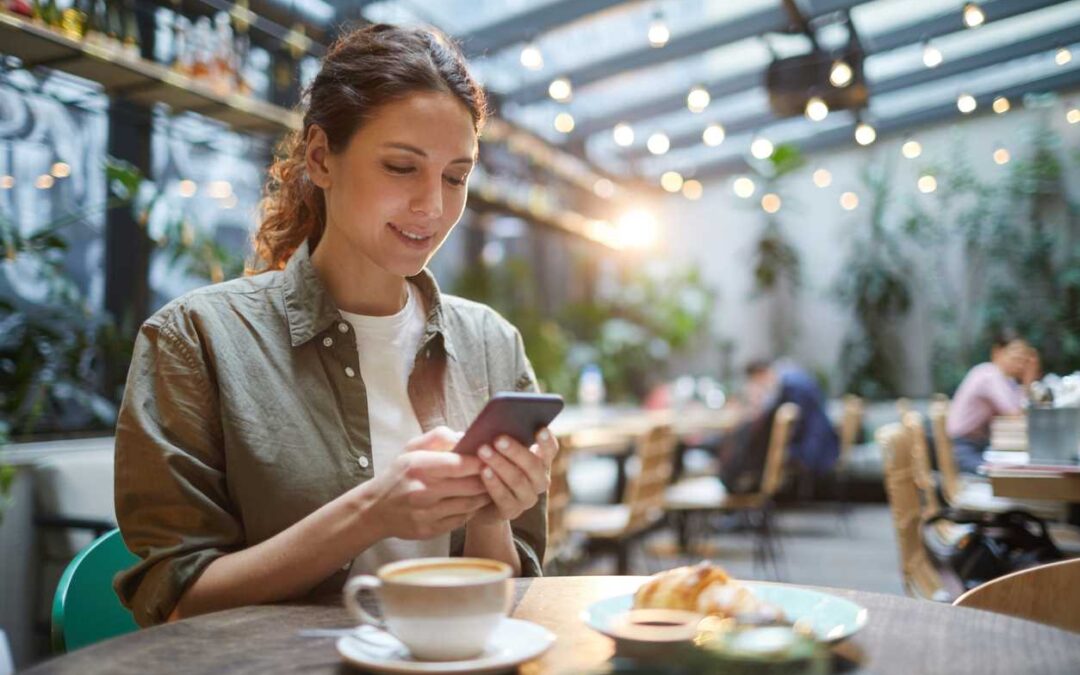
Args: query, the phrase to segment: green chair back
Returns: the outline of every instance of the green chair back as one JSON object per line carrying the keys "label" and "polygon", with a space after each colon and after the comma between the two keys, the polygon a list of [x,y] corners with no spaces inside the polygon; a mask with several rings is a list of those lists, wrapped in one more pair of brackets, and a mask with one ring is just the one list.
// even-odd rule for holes
{"label": "green chair back", "polygon": [[121,603],[112,586],[112,579],[116,573],[133,565],[139,560],[126,547],[117,528],[98,538],[78,554],[65,569],[55,593],[52,612],[51,640],[54,653],[64,653],[112,637],[135,631],[138,627],[131,614]]}

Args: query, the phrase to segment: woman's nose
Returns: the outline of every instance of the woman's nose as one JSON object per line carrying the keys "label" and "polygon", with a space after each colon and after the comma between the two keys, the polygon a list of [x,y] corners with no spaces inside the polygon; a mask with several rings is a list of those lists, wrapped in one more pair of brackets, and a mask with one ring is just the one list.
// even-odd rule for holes
{"label": "woman's nose", "polygon": [[419,215],[423,215],[429,218],[437,218],[441,216],[443,211],[443,200],[441,180],[441,176],[435,180],[434,185],[430,181],[424,183],[417,194],[415,194],[410,205],[411,211]]}

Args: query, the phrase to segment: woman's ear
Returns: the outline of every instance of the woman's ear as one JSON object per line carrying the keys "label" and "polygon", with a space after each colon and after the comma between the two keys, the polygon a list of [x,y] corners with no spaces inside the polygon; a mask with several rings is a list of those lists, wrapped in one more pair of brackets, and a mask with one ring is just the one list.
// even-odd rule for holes
{"label": "woman's ear", "polygon": [[312,125],[308,130],[306,137],[305,163],[310,179],[316,186],[325,189],[331,186],[332,179],[329,160],[330,154],[328,139],[324,130],[317,125]]}

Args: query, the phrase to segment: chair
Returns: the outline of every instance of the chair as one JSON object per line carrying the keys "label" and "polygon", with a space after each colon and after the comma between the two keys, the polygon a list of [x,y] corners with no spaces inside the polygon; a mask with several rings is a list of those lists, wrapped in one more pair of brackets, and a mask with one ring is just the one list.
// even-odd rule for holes
{"label": "chair", "polygon": [[711,514],[739,512],[757,520],[754,556],[755,565],[765,566],[771,562],[774,576],[778,576],[774,538],[773,509],[775,496],[782,486],[788,446],[794,425],[798,418],[799,408],[795,403],[783,403],[774,415],[760,486],[756,492],[741,494],[730,494],[717,476],[691,478],[680,481],[666,490],[664,508],[678,520],[680,547],[684,549],[690,548],[692,517],[696,515],[707,517]]}
{"label": "chair", "polygon": [[547,503],[548,536],[544,564],[551,571],[555,572],[568,552],[570,540],[566,515],[570,500],[570,489],[568,479],[568,470],[573,447],[570,436],[560,437],[560,449],[552,463]]}
{"label": "chair", "polygon": [[885,469],[884,481],[897,538],[901,562],[901,574],[906,593],[912,597],[942,601],[954,597],[947,589],[929,557],[922,542],[923,508],[912,450],[912,434],[902,423],[893,423],[882,427],[876,432],[876,439],[882,449]]}
{"label": "chair", "polygon": [[1012,573],[987,582],[963,594],[953,604],[957,606],[984,610],[1013,616],[1080,633],[1080,559],[1072,559],[1048,564]]}
{"label": "chair", "polygon": [[838,430],[839,442],[839,453],[833,472],[835,483],[835,495],[838,506],[838,513],[841,517],[844,528],[848,529],[847,518],[850,512],[849,497],[849,489],[851,478],[851,462],[853,451],[859,439],[863,424],[864,406],[862,398],[856,395],[849,394],[843,397],[841,416]]}
{"label": "chair", "polygon": [[113,575],[139,561],[126,547],[117,528],[95,540],[72,560],[65,570],[55,593],[53,602],[51,640],[54,653],[64,653],[109,638],[137,630],[137,626],[130,612],[122,606],[112,587]]}
{"label": "chair", "polygon": [[[991,484],[986,479],[974,476],[965,479],[960,476],[953,452],[952,442],[946,430],[949,400],[939,393],[931,404],[929,410],[940,477],[940,490],[945,502],[951,507],[969,511],[999,513],[1020,508],[1048,520],[1061,520],[1063,516],[1063,507],[1055,502],[1033,500],[1019,501],[994,496]],[[1072,542],[1077,536],[1063,533],[1064,537]]]}
{"label": "chair", "polygon": [[569,532],[579,532],[587,538],[590,546],[614,551],[617,559],[617,573],[623,575],[629,572],[629,546],[643,535],[661,523],[664,517],[664,491],[670,482],[673,469],[676,438],[670,425],[655,425],[637,440],[632,460],[637,464],[637,471],[629,477],[621,504],[606,505],[578,505],[569,507],[565,516]]}

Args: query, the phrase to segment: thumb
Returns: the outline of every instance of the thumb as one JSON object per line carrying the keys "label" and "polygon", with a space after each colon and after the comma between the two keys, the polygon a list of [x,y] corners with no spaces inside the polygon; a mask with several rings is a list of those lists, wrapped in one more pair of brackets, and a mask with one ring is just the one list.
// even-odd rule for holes
{"label": "thumb", "polygon": [[444,426],[438,426],[421,435],[410,440],[405,447],[405,451],[426,450],[445,451],[452,450],[464,434]]}

